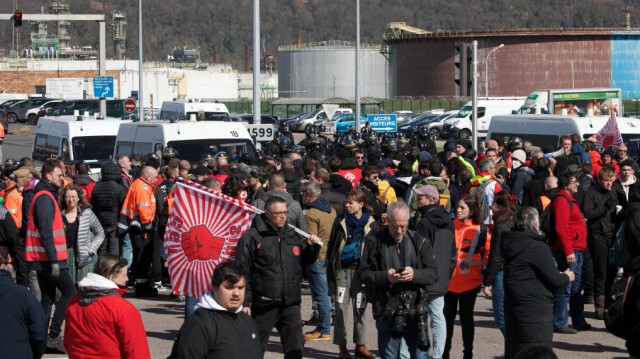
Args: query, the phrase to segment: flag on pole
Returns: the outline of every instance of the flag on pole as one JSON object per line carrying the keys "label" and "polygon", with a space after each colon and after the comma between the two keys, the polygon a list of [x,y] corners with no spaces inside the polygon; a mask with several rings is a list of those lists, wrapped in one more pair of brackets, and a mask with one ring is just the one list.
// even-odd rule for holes
{"label": "flag on pole", "polygon": [[218,264],[235,259],[238,240],[249,228],[255,213],[253,207],[241,201],[214,191],[190,181],[184,181],[189,184],[177,182],[172,205],[164,237],[164,247],[174,294],[186,295],[198,298],[210,290],[213,271]]}
{"label": "flag on pole", "polygon": [[618,127],[617,122],[616,116],[613,110],[608,120],[604,126],[595,134],[587,140],[594,142],[598,146],[605,149],[612,145],[616,146],[623,143],[623,139],[622,138]]}

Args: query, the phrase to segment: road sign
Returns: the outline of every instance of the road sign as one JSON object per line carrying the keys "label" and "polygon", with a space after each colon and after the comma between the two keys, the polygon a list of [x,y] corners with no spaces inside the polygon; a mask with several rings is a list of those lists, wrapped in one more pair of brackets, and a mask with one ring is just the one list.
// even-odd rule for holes
{"label": "road sign", "polygon": [[397,132],[397,114],[371,114],[367,116],[367,120],[372,130],[378,132]]}
{"label": "road sign", "polygon": [[93,78],[94,97],[99,98],[103,97],[107,98],[107,97],[111,98],[114,97],[114,80],[113,76],[97,76]]}
{"label": "road sign", "polygon": [[127,113],[132,113],[136,110],[137,106],[137,104],[136,100],[130,97],[126,99],[124,104],[124,108]]}
{"label": "road sign", "polygon": [[247,125],[247,127],[251,136],[256,138],[256,141],[269,141],[273,140],[274,136],[274,129],[273,125],[269,124],[250,124],[252,125]]}

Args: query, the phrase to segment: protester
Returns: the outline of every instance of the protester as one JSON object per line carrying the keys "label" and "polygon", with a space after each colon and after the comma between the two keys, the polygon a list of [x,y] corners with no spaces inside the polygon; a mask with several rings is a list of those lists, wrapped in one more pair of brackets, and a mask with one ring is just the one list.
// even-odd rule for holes
{"label": "protester", "polygon": [[449,283],[448,291],[445,295],[444,313],[446,318],[447,334],[443,358],[448,358],[452,345],[454,323],[459,304],[460,310],[460,318],[464,351],[463,358],[473,358],[473,345],[475,326],[473,314],[476,298],[482,283],[482,272],[483,260],[489,253],[491,235],[480,219],[479,214],[479,205],[475,198],[468,195],[460,199],[454,224],[455,243],[457,252],[457,263]]}
{"label": "protester", "polygon": [[304,231],[307,231],[306,224],[300,203],[293,198],[290,193],[286,191],[286,185],[284,173],[278,171],[271,174],[268,179],[268,191],[258,199],[255,201],[254,206],[260,209],[266,209],[266,202],[273,197],[277,197],[285,199],[287,203],[287,222],[296,227]]}
{"label": "protester", "polygon": [[193,315],[181,327],[169,358],[174,359],[193,359],[203,358],[219,359],[262,358],[262,349],[257,335],[258,331],[255,322],[243,310],[243,305],[246,281],[246,276],[234,262],[226,262],[217,266],[214,271],[212,281],[212,292],[205,294],[200,300]]}
{"label": "protester", "polygon": [[118,215],[126,196],[127,191],[120,182],[121,175],[119,167],[113,163],[104,163],[101,168],[101,180],[94,187],[90,203],[93,211],[99,220],[103,228],[105,235],[105,239],[101,245],[98,254],[108,253],[115,254],[120,254],[120,243],[117,235]]}
{"label": "protester", "polygon": [[111,253],[104,253],[98,260],[93,271],[78,283],[78,292],[69,303],[66,316],[64,344],[68,351],[69,358],[150,358],[145,329],[139,312],[134,306],[121,296],[126,292],[127,272],[127,261]]}
{"label": "protester", "polygon": [[359,264],[360,265],[365,244],[365,238],[369,233],[374,220],[367,196],[362,191],[353,191],[347,195],[346,210],[345,216],[336,220],[333,225],[327,251],[327,276],[329,284],[329,293],[335,297],[335,307],[334,338],[333,343],[339,346],[339,357],[344,359],[350,357],[347,345],[347,320],[350,303],[353,311],[353,340],[356,345],[354,352],[357,357],[371,358],[373,354],[365,347],[366,337],[365,313],[368,293],[364,291],[360,278],[356,275]]}
{"label": "protester", "polygon": [[403,353],[403,344],[407,347],[409,356],[413,359],[420,358],[428,358],[429,342],[427,330],[427,309],[426,286],[435,283],[438,279],[438,266],[429,239],[409,229],[409,208],[402,200],[389,204],[387,211],[389,226],[383,230],[367,237],[359,273],[362,283],[371,288],[372,313],[378,330],[378,348],[382,359],[400,358]]}
{"label": "protester", "polygon": [[287,217],[288,213],[287,200],[275,195],[266,200],[264,213],[255,217],[250,229],[239,240],[236,261],[249,279],[246,285],[243,311],[253,317],[257,324],[262,351],[265,351],[271,331],[275,326],[280,334],[285,358],[301,358],[303,347],[300,306],[301,300],[301,286],[303,262],[308,264],[315,261],[318,254],[320,239],[313,234],[303,242],[293,228],[287,225]]}
{"label": "protester", "polygon": [[516,203],[517,199],[515,195],[508,194],[509,192],[502,190],[496,194],[492,207],[494,225],[491,237],[491,247],[489,252],[487,269],[483,279],[485,295],[492,297],[492,302],[494,319],[502,333],[503,337],[505,334],[505,324],[504,301],[505,291],[503,283],[503,257],[501,251],[501,246],[502,236],[507,232],[511,231],[514,224],[514,216],[517,209]]}
{"label": "protester", "polygon": [[[586,322],[584,314],[584,305],[581,293],[581,283],[583,256],[583,251],[587,245],[586,241],[587,233],[585,222],[577,202],[573,196],[578,191],[578,181],[575,175],[569,172],[561,177],[560,188],[552,204],[553,208],[554,229],[556,238],[552,253],[559,271],[564,271],[568,268],[575,274],[575,278],[568,286],[556,290],[553,307],[554,318],[553,323],[555,333],[566,334],[575,334],[579,330],[591,330],[591,325]],[[568,327],[568,315],[567,304],[570,305],[573,328]]]}
{"label": "protester", "polygon": [[12,277],[12,269],[9,263],[0,260],[0,312],[2,319],[2,325],[0,325],[0,352],[4,358],[41,358],[47,347],[47,320],[42,307],[33,295],[23,286],[14,283]]}
{"label": "protester", "polygon": [[[42,180],[37,183],[34,189],[35,194],[30,207],[25,242],[25,256],[29,269],[36,272],[38,285],[41,292],[41,302],[46,318],[51,318],[51,307],[55,302],[55,310],[49,326],[49,336],[47,342],[47,346],[61,352],[66,352],[61,334],[64,317],[67,305],[76,292],[75,286],[71,277],[67,263],[67,251],[63,220],[57,203],[58,191],[62,186],[63,173],[58,160],[52,160],[45,161],[42,167]],[[56,302],[56,289],[62,294]]]}
{"label": "protester", "polygon": [[[539,229],[539,218],[536,210],[530,207],[525,207],[516,212],[514,230],[501,233],[501,247],[504,260],[504,276],[505,296],[504,300],[505,316],[505,358],[512,358],[527,345],[543,346],[551,348],[553,335],[553,292],[562,287],[566,287],[574,278],[574,273],[568,268],[562,273],[557,270],[544,236]],[[492,247],[498,245],[494,240]]]}
{"label": "protester", "polygon": [[453,223],[445,209],[439,205],[439,193],[435,186],[426,185],[414,190],[418,208],[412,222],[419,216],[419,221],[413,229],[418,233],[426,237],[433,245],[433,252],[437,261],[438,281],[426,286],[427,302],[433,338],[432,342],[433,352],[432,359],[442,359],[446,337],[446,321],[444,315],[444,296],[447,292],[450,278],[456,264],[456,249],[454,241],[454,230]]}
{"label": "protester", "polygon": [[336,218],[336,212],[332,207],[325,199],[321,198],[321,189],[319,184],[314,182],[307,182],[302,185],[301,195],[303,203],[305,207],[304,213],[307,226],[309,233],[317,236],[321,239],[323,244],[319,252],[317,260],[306,267],[307,278],[310,286],[313,300],[316,304],[318,312],[318,324],[314,330],[305,334],[304,339],[308,341],[331,340],[331,305],[326,270],[326,262],[327,248],[330,241],[332,226]]}

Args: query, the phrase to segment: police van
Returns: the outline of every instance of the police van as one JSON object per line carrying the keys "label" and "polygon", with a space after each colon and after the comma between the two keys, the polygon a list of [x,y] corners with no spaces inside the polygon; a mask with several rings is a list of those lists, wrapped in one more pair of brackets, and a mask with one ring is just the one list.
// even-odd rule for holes
{"label": "police van", "polygon": [[[515,115],[493,116],[486,138],[497,136],[501,137],[506,136],[511,137],[516,136],[525,141],[529,141],[534,145],[543,148],[557,148],[562,135],[578,134],[583,139],[587,139],[595,134],[607,123],[609,116],[578,117],[580,116],[532,114],[533,115]],[[640,119],[623,117],[617,117],[617,124],[624,142],[628,143],[634,139],[640,138]]]}
{"label": "police van", "polygon": [[102,164],[113,160],[113,153],[119,126],[130,121],[107,117],[102,119],[86,116],[71,116],[43,117],[39,119],[35,132],[32,157],[38,168],[47,158],[59,158],[66,162],[73,161],[82,161],[88,164],[93,173],[98,173]]}
{"label": "police van", "polygon": [[139,161],[151,153],[161,154],[164,148],[170,147],[177,151],[179,159],[185,159],[193,163],[198,162],[208,155],[214,155],[219,152],[225,151],[230,161],[239,159],[242,155],[247,154],[253,158],[257,158],[256,148],[246,128],[242,123],[236,122],[204,121],[160,121],[137,122],[122,124],[118,133],[113,156],[122,155],[128,155],[134,161]]}
{"label": "police van", "polygon": [[198,121],[229,121],[229,112],[226,106],[222,103],[206,102],[200,102],[189,100],[183,101],[164,101],[162,104],[159,119],[162,120],[191,120],[194,115]]}

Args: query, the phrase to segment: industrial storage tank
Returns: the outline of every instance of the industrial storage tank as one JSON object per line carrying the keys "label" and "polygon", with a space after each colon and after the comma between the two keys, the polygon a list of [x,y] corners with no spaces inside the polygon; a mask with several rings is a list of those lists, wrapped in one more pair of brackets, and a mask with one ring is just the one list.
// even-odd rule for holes
{"label": "industrial storage tank", "polygon": [[[278,48],[278,69],[279,97],[315,98],[329,98],[334,97],[355,98],[355,57],[356,51],[354,42],[336,41],[323,41],[313,43],[282,46]],[[360,97],[369,97],[386,98],[388,85],[386,80],[388,67],[381,45],[362,44],[360,48],[361,60]]]}

